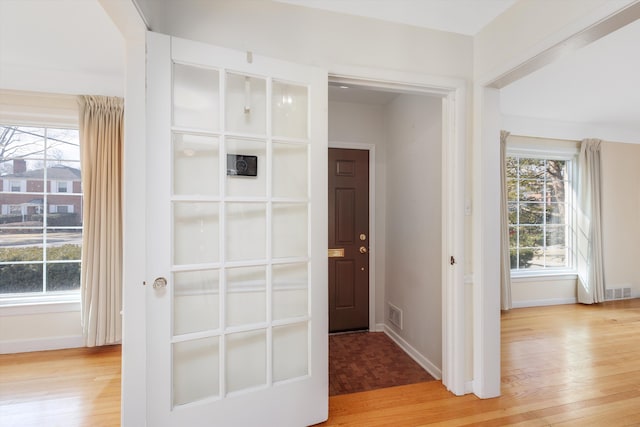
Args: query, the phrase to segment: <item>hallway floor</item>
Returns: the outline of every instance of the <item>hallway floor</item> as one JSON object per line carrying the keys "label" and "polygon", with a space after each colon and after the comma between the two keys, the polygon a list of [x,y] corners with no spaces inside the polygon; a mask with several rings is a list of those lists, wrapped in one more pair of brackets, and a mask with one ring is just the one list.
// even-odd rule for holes
{"label": "hallway floor", "polygon": [[357,332],[353,333],[329,335],[329,396],[352,393],[434,380],[432,376],[421,367],[385,334],[381,332]]}

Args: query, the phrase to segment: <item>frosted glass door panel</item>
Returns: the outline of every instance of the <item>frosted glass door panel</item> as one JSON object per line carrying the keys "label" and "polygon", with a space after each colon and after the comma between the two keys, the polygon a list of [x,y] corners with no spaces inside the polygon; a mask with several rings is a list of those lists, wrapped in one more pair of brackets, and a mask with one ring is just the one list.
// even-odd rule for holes
{"label": "frosted glass door panel", "polygon": [[180,64],[174,64],[173,71],[173,121],[175,126],[213,131],[219,130],[219,105],[220,101],[219,90],[219,71]]}
{"label": "frosted glass door panel", "polygon": [[308,135],[307,125],[308,121],[308,101],[307,88],[302,86],[295,85],[282,82],[274,81],[272,89],[272,111],[273,135],[275,136],[307,139]]}
{"label": "frosted glass door panel", "polygon": [[264,197],[266,194],[266,177],[267,173],[266,144],[264,141],[257,141],[234,139],[227,139],[226,144],[226,154],[257,156],[257,176],[244,176],[226,175],[226,195],[230,197]]}
{"label": "frosted glass door panel", "polygon": [[219,261],[219,208],[218,203],[208,203],[174,202],[174,264],[188,264],[211,263]]}
{"label": "frosted glass door panel", "polygon": [[265,385],[267,368],[266,363],[266,331],[263,329],[254,331],[232,334],[226,336],[226,362],[227,360],[226,382],[227,392],[234,392],[249,388]]}
{"label": "frosted glass door panel", "polygon": [[227,203],[226,208],[226,233],[225,240],[227,261],[233,261],[255,259],[264,259],[266,256],[266,204],[262,203]]}
{"label": "frosted glass door panel", "polygon": [[286,144],[273,142],[273,196],[285,198],[308,198],[308,146],[305,144]]}
{"label": "frosted glass door panel", "polygon": [[226,317],[226,326],[236,326],[262,322],[266,322],[266,269],[263,265],[262,267],[256,267],[236,268],[227,270],[226,275]]}
{"label": "frosted glass door panel", "polygon": [[232,132],[245,133],[262,135],[266,134],[266,81],[264,79],[236,74],[228,73],[226,77],[226,104],[225,108],[226,116],[226,130]]}
{"label": "frosted glass door panel", "polygon": [[204,271],[182,272],[174,272],[173,289],[174,307],[174,335],[207,330],[216,330],[219,326],[219,270],[205,270]]}
{"label": "frosted glass door panel", "polygon": [[173,345],[173,405],[181,405],[205,398],[219,395],[220,386],[219,363],[219,337],[214,337],[197,340],[175,343]]}
{"label": "frosted glass door panel", "polygon": [[293,264],[281,264],[273,265],[272,270],[273,293],[272,306],[272,315],[274,320],[280,320],[308,315],[308,265],[305,263],[297,263]]}
{"label": "frosted glass door panel", "polygon": [[308,219],[307,204],[273,203],[272,222],[273,235],[272,248],[273,258],[290,257],[304,257],[308,256]]}
{"label": "frosted glass door panel", "polygon": [[174,164],[173,179],[174,195],[198,195],[215,196],[219,194],[219,152],[218,139],[214,137],[184,134],[177,133],[173,137],[173,160]]}
{"label": "frosted glass door panel", "polygon": [[307,375],[308,373],[308,323],[301,323],[283,326],[273,328],[273,382],[281,381]]}

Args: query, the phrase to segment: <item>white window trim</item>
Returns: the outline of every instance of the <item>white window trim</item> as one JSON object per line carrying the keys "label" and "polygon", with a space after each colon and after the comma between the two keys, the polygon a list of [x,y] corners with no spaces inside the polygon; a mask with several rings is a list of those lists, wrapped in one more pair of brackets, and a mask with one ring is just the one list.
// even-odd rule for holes
{"label": "white window trim", "polygon": [[575,194],[575,186],[577,182],[577,167],[579,151],[579,141],[558,140],[510,135],[507,141],[507,148],[506,153],[507,157],[519,157],[541,159],[563,160],[572,162],[570,181],[572,185],[569,195],[570,199],[567,203],[571,208],[569,223],[567,224],[570,230],[570,238],[571,244],[569,248],[570,263],[572,267],[566,268],[554,268],[534,270],[512,269],[510,275],[512,279],[549,278],[548,280],[572,279],[577,277],[576,260],[576,238],[574,229],[576,222],[575,207],[577,202]]}
{"label": "white window trim", "polygon": [[80,292],[74,291],[72,292],[61,292],[57,294],[53,294],[34,296],[26,296],[22,295],[13,297],[0,298],[0,317],[9,316],[52,313],[65,312],[80,311]]}
{"label": "white window trim", "polygon": [[[73,95],[56,94],[0,89],[0,96],[3,101],[0,105],[0,123],[22,126],[36,126],[50,128],[68,128],[75,129],[79,128],[77,97]],[[68,311],[80,311],[80,291],[76,290],[34,295],[20,294],[5,296],[0,298],[0,316],[59,312]],[[73,193],[73,181],[68,181],[69,192],[61,194],[71,194],[82,197],[84,193]],[[8,180],[4,180],[3,191],[10,192],[11,188]],[[21,192],[26,192],[26,180],[22,180],[23,187]]]}

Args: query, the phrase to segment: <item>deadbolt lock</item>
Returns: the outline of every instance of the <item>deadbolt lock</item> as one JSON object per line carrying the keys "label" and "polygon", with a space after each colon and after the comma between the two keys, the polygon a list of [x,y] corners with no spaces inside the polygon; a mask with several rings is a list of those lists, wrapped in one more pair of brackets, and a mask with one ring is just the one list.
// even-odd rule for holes
{"label": "deadbolt lock", "polygon": [[364,254],[368,252],[367,248],[365,246],[361,246],[359,249],[359,252],[362,254]]}
{"label": "deadbolt lock", "polygon": [[366,234],[363,233],[359,235],[359,237],[361,241],[365,241],[367,237]]}

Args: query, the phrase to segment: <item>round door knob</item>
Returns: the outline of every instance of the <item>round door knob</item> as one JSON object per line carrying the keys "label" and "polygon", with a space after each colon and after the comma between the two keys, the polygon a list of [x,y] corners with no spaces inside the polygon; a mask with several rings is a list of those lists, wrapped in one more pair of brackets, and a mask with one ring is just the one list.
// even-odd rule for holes
{"label": "round door knob", "polygon": [[364,254],[368,252],[367,248],[365,246],[361,246],[359,249],[359,252],[362,254]]}
{"label": "round door knob", "polygon": [[154,289],[165,288],[167,285],[167,280],[163,277],[159,277],[155,279],[153,283],[153,287]]}

